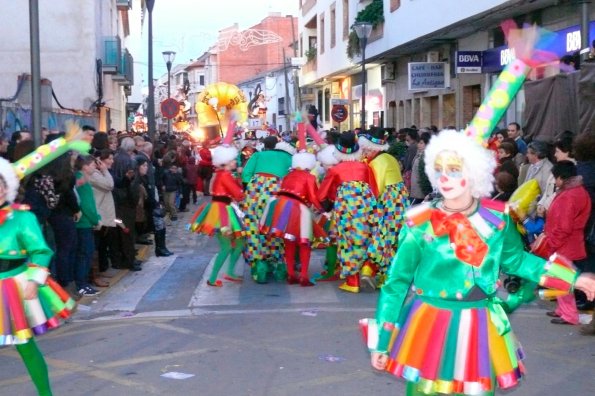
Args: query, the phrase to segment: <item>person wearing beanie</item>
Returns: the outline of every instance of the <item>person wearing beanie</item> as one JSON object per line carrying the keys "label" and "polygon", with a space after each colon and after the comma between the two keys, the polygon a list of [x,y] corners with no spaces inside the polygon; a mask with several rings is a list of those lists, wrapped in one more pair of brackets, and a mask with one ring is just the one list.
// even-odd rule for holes
{"label": "person wearing beanie", "polygon": [[286,274],[283,258],[283,238],[262,235],[259,230],[259,223],[267,203],[280,189],[281,180],[286,176],[291,166],[292,157],[287,152],[276,148],[278,140],[276,136],[270,136],[264,139],[264,150],[253,154],[244,167],[242,173],[242,182],[245,186],[246,197],[242,203],[242,210],[246,215],[245,219],[246,231],[246,241],[243,253],[244,260],[250,266],[253,279],[258,283],[267,283],[267,273],[272,272],[276,280],[286,280]]}
{"label": "person wearing beanie", "polygon": [[[26,205],[11,204],[15,199],[19,186],[19,179],[14,165],[0,157],[0,288],[4,302],[0,308],[0,314],[4,319],[4,325],[0,334],[0,346],[14,345],[23,361],[39,395],[52,395],[46,362],[34,339],[34,335],[40,335],[60,325],[60,320],[68,318],[75,305],[74,301],[69,296],[49,275],[48,267],[53,253],[47,245],[36,217],[31,213]],[[38,150],[48,150],[46,146],[41,146]]]}
{"label": "person wearing beanie", "polygon": [[343,291],[358,293],[360,289],[360,270],[362,265],[367,259],[367,247],[371,244],[372,232],[374,228],[374,210],[378,193],[377,185],[371,168],[361,161],[362,151],[359,146],[357,136],[354,132],[348,131],[342,133],[335,145],[336,151],[334,155],[339,160],[338,164],[329,169],[319,189],[318,198],[325,208],[333,211],[331,221],[335,228],[330,232],[336,236],[338,250],[337,255],[339,264],[341,268],[341,277],[347,280],[338,287]]}
{"label": "person wearing beanie", "polygon": [[[287,271],[287,284],[299,284],[303,287],[313,286],[308,274],[311,251],[311,244],[314,239],[324,237],[324,231],[317,226],[311,207],[322,213],[322,207],[317,197],[317,185],[315,176],[310,173],[316,164],[316,157],[303,149],[292,157],[291,171],[283,178],[277,197],[270,201],[265,209],[260,222],[262,233],[277,237],[282,237],[284,242],[285,260]],[[298,130],[300,142],[300,148],[306,148],[305,133],[302,126],[298,126]],[[296,252],[299,253],[301,267],[299,279],[295,272]]]}
{"label": "person wearing beanie", "polygon": [[245,228],[243,221],[244,215],[236,204],[244,200],[244,195],[242,187],[232,173],[237,167],[238,150],[225,141],[223,144],[213,149],[212,161],[215,168],[211,190],[212,200],[204,203],[197,209],[190,223],[190,231],[216,237],[220,245],[220,249],[216,257],[211,273],[207,282],[208,286],[223,287],[222,281],[217,279],[219,271],[229,256],[229,264],[224,279],[231,282],[241,283],[243,278],[235,275],[235,265],[241,254],[244,242],[243,235]]}
{"label": "person wearing beanie", "polygon": [[383,129],[373,129],[365,133],[361,134],[358,140],[364,156],[364,162],[368,163],[374,174],[379,193],[375,214],[375,220],[376,226],[368,252],[370,260],[363,265],[361,272],[362,287],[367,287],[374,289],[382,284],[398,246],[398,236],[404,221],[405,210],[408,206],[409,194],[405,186],[398,161],[391,155],[386,152],[388,148],[387,140],[388,135]]}

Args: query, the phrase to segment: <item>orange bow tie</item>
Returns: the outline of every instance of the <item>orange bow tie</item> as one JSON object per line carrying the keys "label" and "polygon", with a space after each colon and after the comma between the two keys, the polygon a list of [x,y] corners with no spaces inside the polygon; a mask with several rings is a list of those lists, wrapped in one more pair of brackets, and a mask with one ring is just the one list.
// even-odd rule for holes
{"label": "orange bow tie", "polygon": [[455,254],[457,258],[464,262],[476,267],[480,266],[488,250],[487,244],[481,238],[477,233],[466,216],[459,213],[449,215],[437,209],[432,211],[431,222],[434,232],[438,236],[442,236],[448,234],[451,244],[454,244]]}

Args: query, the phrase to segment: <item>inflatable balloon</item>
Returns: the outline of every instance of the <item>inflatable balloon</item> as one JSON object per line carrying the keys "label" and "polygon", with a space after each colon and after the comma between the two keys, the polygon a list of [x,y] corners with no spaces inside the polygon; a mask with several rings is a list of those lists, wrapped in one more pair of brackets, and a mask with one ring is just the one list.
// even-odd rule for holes
{"label": "inflatable balloon", "polygon": [[241,123],[247,119],[248,114],[246,98],[242,90],[235,85],[223,82],[219,82],[210,85],[197,97],[197,101],[195,107],[198,119],[198,124],[200,127],[213,126],[221,126],[221,128],[227,127],[227,113],[233,111],[239,113],[237,121]]}
{"label": "inflatable balloon", "polygon": [[512,214],[516,221],[521,221],[528,215],[531,205],[536,199],[541,192],[538,182],[534,179],[530,179],[517,188],[511,196],[508,202]]}

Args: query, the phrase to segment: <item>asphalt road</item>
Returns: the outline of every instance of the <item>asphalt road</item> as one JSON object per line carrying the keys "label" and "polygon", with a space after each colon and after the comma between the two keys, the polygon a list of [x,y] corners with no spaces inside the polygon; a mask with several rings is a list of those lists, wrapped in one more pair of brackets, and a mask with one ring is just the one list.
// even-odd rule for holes
{"label": "asphalt road", "polygon": [[[373,372],[357,326],[358,319],[373,316],[377,296],[373,294],[348,295],[337,289],[338,282],[320,283],[314,287],[304,288],[274,282],[264,285],[254,284],[245,273],[245,282],[240,285],[226,282],[223,288],[207,288],[203,274],[208,271],[217,248],[214,241],[195,235],[187,235],[182,220],[169,229],[168,246],[178,254],[168,258],[149,257],[140,272],[126,274],[114,285],[95,298],[85,298],[73,320],[56,330],[39,338],[38,343],[47,358],[54,395],[309,395],[350,395],[383,394],[404,395],[404,384],[388,375]],[[511,319],[513,327],[525,350],[528,375],[522,385],[510,394],[517,396],[540,395],[591,395],[595,393],[595,338],[579,335],[576,327],[549,324],[544,303],[535,303],[516,312]],[[3,348],[0,352],[0,395],[35,395],[33,386],[14,348]],[[319,252],[313,256],[313,272],[320,269],[323,255]],[[236,273],[243,274],[244,266],[239,264]]]}

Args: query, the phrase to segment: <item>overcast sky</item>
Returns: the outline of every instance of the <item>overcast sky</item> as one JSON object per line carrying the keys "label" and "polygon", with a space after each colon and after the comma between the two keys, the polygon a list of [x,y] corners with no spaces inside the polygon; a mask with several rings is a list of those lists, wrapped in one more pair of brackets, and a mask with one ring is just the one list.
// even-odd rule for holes
{"label": "overcast sky", "polygon": [[158,76],[167,71],[161,55],[162,51],[171,50],[177,52],[174,64],[188,63],[190,59],[195,59],[204,53],[217,39],[218,31],[237,23],[242,30],[257,24],[271,12],[279,12],[283,15],[297,15],[299,0],[156,0],[153,12],[154,64],[154,75]]}

